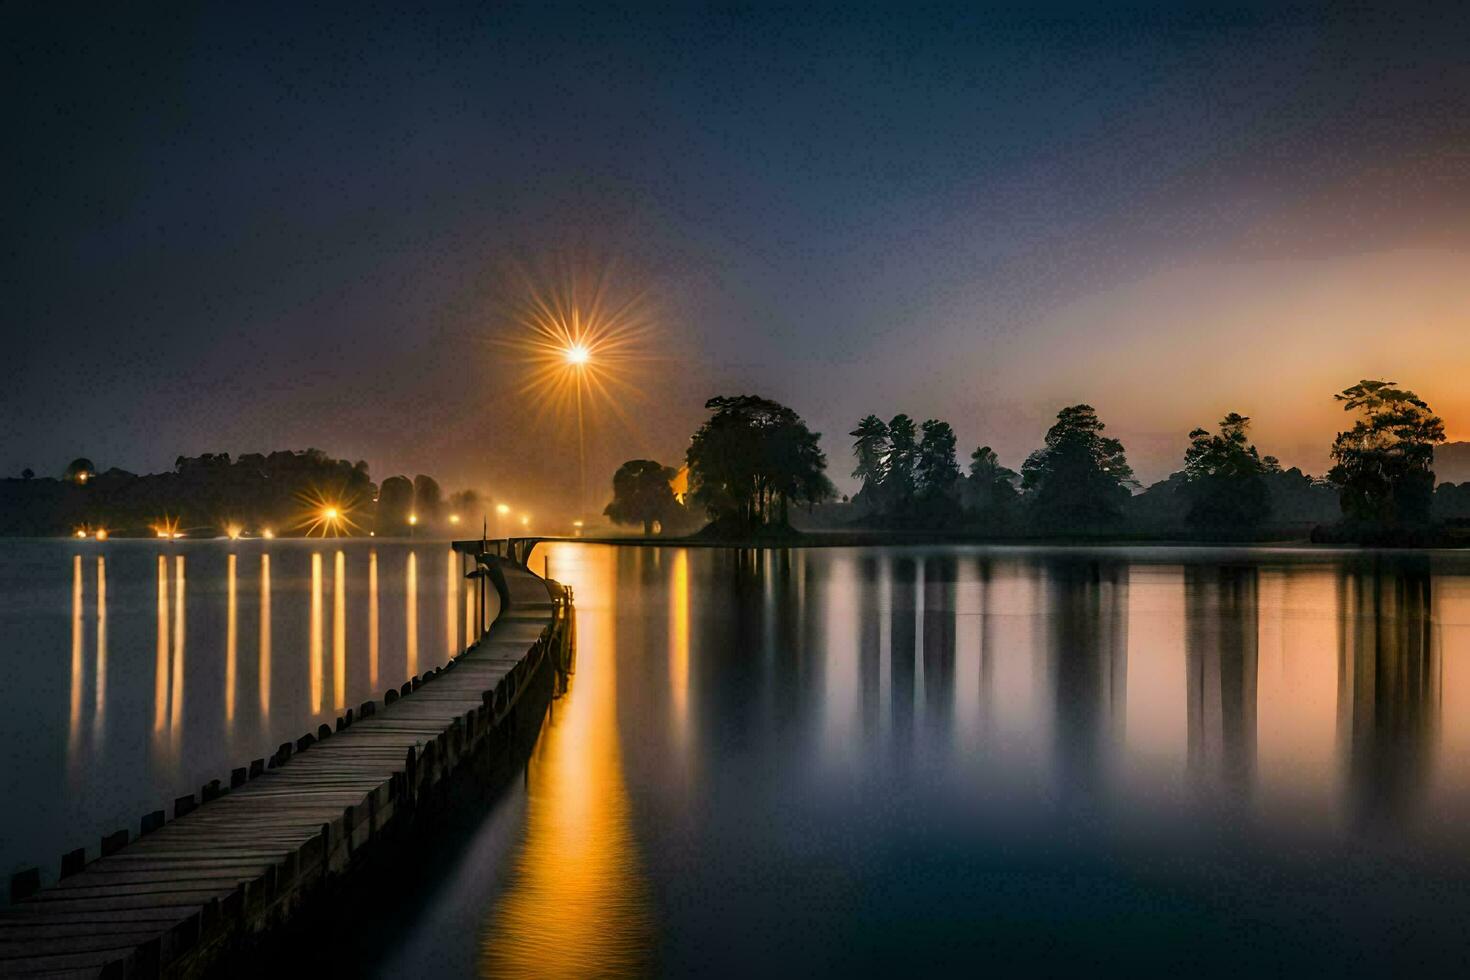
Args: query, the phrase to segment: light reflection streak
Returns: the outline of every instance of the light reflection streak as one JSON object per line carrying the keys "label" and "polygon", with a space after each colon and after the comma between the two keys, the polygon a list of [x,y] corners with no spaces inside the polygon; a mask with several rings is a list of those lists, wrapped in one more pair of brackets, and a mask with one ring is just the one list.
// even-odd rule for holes
{"label": "light reflection streak", "polygon": [[270,712],[271,696],[271,661],[272,657],[271,644],[271,574],[269,554],[261,554],[258,673],[259,699],[262,718],[267,718]]}
{"label": "light reflection streak", "polygon": [[80,722],[83,676],[83,587],[82,558],[77,554],[73,559],[70,685],[68,743],[68,757],[74,762],[80,737]]}
{"label": "light reflection streak", "polygon": [[446,609],[446,655],[452,659],[458,651],[458,631],[457,627],[458,601],[458,589],[457,580],[458,576],[457,559],[455,552],[451,549],[447,556],[447,566],[445,587]]}
{"label": "light reflection streak", "polygon": [[377,554],[375,550],[369,552],[369,665],[369,691],[376,691],[379,673],[379,607]]}
{"label": "light reflection streak", "polygon": [[345,555],[340,550],[335,553],[334,578],[333,634],[333,665],[334,705],[337,710],[344,710],[346,703],[346,662]]}
{"label": "light reflection streak", "polygon": [[98,734],[102,729],[105,707],[107,675],[107,593],[105,558],[99,555],[97,559],[97,613],[96,636],[96,684],[94,696],[94,740],[98,739]]}
{"label": "light reflection streak", "polygon": [[322,707],[323,663],[322,631],[323,627],[322,560],[320,553],[313,553],[311,560],[311,581],[309,635],[309,691],[313,716],[320,713]]}
{"label": "light reflection streak", "polygon": [[237,678],[237,636],[238,632],[237,619],[238,612],[237,601],[237,556],[230,553],[227,557],[227,581],[226,585],[227,603],[225,665],[225,718],[227,725],[234,722]]}
{"label": "light reflection streak", "polygon": [[669,661],[670,688],[676,748],[681,750],[685,745],[688,735],[689,649],[689,575],[687,549],[679,549],[674,553],[669,605],[669,634],[670,638]]}
{"label": "light reflection streak", "polygon": [[157,559],[155,687],[154,696],[155,711],[154,716],[154,732],[162,732],[166,726],[169,675],[169,587],[166,556],[159,555]]}
{"label": "light reflection streak", "polygon": [[417,563],[415,552],[409,552],[406,561],[405,611],[406,635],[406,674],[411,677],[417,673],[418,653]]}
{"label": "light reflection streak", "polygon": [[[577,616],[578,665],[566,695],[556,701],[527,765],[525,831],[511,870],[509,884],[481,930],[481,975],[487,977],[554,976],[645,976],[652,931],[647,891],[636,848],[618,737],[617,658],[614,614],[610,605],[590,606]],[[557,566],[578,595],[617,596],[613,548],[584,549]]]}
{"label": "light reflection streak", "polygon": [[185,621],[185,557],[179,554],[175,559],[174,618],[172,662],[172,677],[169,725],[176,737],[181,729],[184,693]]}

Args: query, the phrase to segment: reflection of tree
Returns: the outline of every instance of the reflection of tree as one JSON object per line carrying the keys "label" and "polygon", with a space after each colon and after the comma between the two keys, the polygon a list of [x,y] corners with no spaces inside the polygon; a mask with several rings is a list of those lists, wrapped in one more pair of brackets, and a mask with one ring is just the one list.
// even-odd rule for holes
{"label": "reflection of tree", "polygon": [[1359,818],[1391,817],[1410,806],[1420,793],[1429,769],[1440,700],[1439,673],[1431,641],[1431,594],[1429,568],[1425,560],[1377,564],[1365,571],[1350,570],[1339,580],[1339,603],[1344,619],[1338,658],[1338,732],[1348,763],[1350,790]]}
{"label": "reflection of tree", "polygon": [[1191,773],[1198,778],[1233,793],[1247,792],[1252,782],[1256,760],[1258,646],[1258,573],[1254,567],[1188,566],[1184,569],[1185,587],[1188,760]]}
{"label": "reflection of tree", "polygon": [[924,693],[927,719],[939,732],[947,732],[952,722],[954,698],[956,654],[955,561],[952,556],[936,556],[924,560],[924,588],[923,641]]}
{"label": "reflection of tree", "polygon": [[879,605],[873,600],[877,593],[878,567],[876,559],[869,553],[858,561],[860,588],[858,607],[859,622],[858,626],[859,642],[858,661],[862,729],[869,734],[876,730],[879,713],[881,678],[881,619]]}
{"label": "reflection of tree", "polygon": [[1054,685],[1057,753],[1063,785],[1088,785],[1097,781],[1110,744],[1118,739],[1125,715],[1127,659],[1127,568],[1122,564],[1064,558],[1049,563],[1045,568],[1051,629],[1049,646]]}
{"label": "reflection of tree", "polygon": [[900,557],[894,560],[891,583],[890,662],[890,686],[892,725],[895,743],[907,748],[912,733],[914,700],[916,610],[916,568],[913,558]]}

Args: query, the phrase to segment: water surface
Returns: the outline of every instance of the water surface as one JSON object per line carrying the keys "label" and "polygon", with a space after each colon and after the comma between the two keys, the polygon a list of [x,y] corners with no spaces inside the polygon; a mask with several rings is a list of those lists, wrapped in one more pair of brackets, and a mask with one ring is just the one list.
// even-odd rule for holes
{"label": "water surface", "polygon": [[1406,973],[1463,974],[1470,868],[1470,563],[1450,555],[1367,555],[1325,551],[1041,550],[1023,548],[843,549],[753,553],[551,546],[550,573],[576,587],[578,655],[569,691],[553,704],[525,773],[423,884],[350,938],[368,969],[383,975],[844,975],[982,972]]}
{"label": "water surface", "polygon": [[230,771],[325,723],[459,653],[494,605],[478,610],[478,591],[462,577],[461,559],[445,543],[341,541],[8,541],[0,542],[0,706],[0,791],[9,803],[0,819],[0,866],[9,872],[34,864],[54,880],[62,853],[83,846],[95,858],[103,835],[122,828],[136,835],[142,814],[163,807],[212,779],[228,780]]}

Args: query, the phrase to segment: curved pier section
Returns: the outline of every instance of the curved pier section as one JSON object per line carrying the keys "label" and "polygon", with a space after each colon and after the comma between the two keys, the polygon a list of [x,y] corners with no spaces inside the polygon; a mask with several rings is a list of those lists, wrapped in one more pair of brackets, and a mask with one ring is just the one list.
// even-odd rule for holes
{"label": "curved pier section", "polygon": [[570,597],[565,590],[504,559],[481,554],[476,574],[490,579],[501,596],[501,613],[479,642],[451,663],[343,717],[336,732],[327,727],[281,747],[272,758],[235,771],[231,787],[197,806],[194,797],[180,798],[171,823],[159,812],[143,819],[144,835],[133,842],[113,841],[106,854],[48,888],[0,910],[0,975],[142,977],[198,975],[233,951],[249,948],[327,889],[403,839],[416,818],[431,816],[449,800],[450,776],[505,753],[517,727],[517,705],[551,688],[545,677],[569,654]]}

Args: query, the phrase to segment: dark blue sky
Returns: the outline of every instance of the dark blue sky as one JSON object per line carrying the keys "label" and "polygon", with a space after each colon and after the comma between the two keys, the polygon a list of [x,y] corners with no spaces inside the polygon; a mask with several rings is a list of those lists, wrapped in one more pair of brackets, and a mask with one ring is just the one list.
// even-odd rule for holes
{"label": "dark blue sky", "polygon": [[[865,412],[949,418],[967,449],[987,441],[1015,465],[1062,403],[1091,400],[1130,447],[1142,476],[1159,477],[1177,463],[1187,429],[1236,408],[1256,417],[1263,449],[1318,469],[1336,421],[1329,394],[1365,373],[1401,374],[1464,432],[1466,352],[1470,162],[1470,21],[1465,13],[1266,5],[1199,11],[1174,4],[853,8],[349,6],[336,13],[242,4],[168,17],[118,5],[91,16],[15,4],[4,9],[4,319],[12,353],[3,390],[0,472],[59,470],[73,454],[139,470],[169,467],[175,454],[311,446],[372,462],[375,475],[418,469],[508,492],[548,492],[566,461],[555,435],[532,425],[500,349],[509,267],[612,267],[620,288],[647,292],[667,358],[639,378],[648,396],[625,407],[640,431],[602,424],[593,435],[595,476],[632,454],[677,458],[708,394],[751,389],[790,402],[824,432],[837,475],[850,469],[844,433]],[[520,476],[525,455],[554,447]]]}

